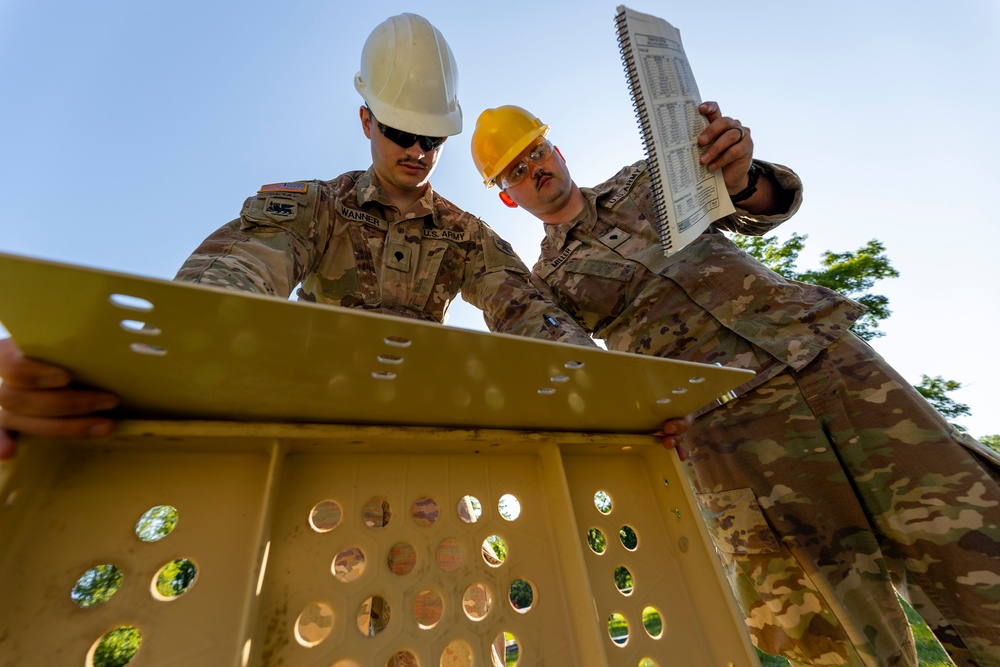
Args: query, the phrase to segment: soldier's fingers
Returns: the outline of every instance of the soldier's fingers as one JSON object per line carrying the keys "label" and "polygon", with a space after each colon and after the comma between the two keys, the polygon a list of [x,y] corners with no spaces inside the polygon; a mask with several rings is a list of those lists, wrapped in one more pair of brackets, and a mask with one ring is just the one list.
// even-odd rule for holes
{"label": "soldier's fingers", "polygon": [[51,389],[30,389],[20,388],[5,382],[0,387],[0,424],[5,419],[12,419],[11,415],[22,415],[26,417],[76,417],[114,408],[119,402],[114,394],[98,390],[69,388]]}
{"label": "soldier's fingers", "polygon": [[12,458],[16,452],[16,440],[12,434],[3,429],[0,429],[0,461]]}
{"label": "soldier's fingers", "polygon": [[711,123],[722,116],[721,111],[717,103],[713,101],[704,101],[698,108],[699,112]]}
{"label": "soldier's fingers", "polygon": [[44,437],[75,438],[97,437],[109,435],[115,428],[114,420],[101,417],[66,418],[60,419],[28,416],[7,411],[0,409],[0,429],[5,433],[0,439],[0,458],[5,458],[4,454],[8,452],[12,457],[15,444],[12,432]]}
{"label": "soldier's fingers", "polygon": [[745,127],[737,128],[728,129],[719,139],[703,152],[702,161],[708,170],[712,171],[737,162],[745,162],[747,170],[753,154],[753,143],[750,133],[750,129]]}
{"label": "soldier's fingers", "polygon": [[17,387],[50,388],[67,386],[72,380],[71,375],[65,370],[59,367],[26,358],[11,338],[0,339],[0,376],[5,384]]}

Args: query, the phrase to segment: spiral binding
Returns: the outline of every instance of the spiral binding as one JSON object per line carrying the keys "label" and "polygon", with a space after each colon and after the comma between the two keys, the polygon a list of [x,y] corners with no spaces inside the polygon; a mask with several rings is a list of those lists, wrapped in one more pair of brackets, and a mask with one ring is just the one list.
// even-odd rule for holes
{"label": "spiral binding", "polygon": [[662,250],[666,254],[672,250],[673,244],[668,222],[668,211],[661,180],[660,167],[652,126],[646,107],[632,50],[632,43],[629,37],[626,12],[625,7],[620,7],[615,19],[619,49],[627,78],[633,106],[640,132],[654,197],[654,207]]}

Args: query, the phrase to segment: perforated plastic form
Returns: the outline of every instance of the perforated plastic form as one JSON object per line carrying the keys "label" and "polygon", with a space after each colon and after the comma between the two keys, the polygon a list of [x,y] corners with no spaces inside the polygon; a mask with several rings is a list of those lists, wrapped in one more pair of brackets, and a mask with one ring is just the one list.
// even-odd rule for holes
{"label": "perforated plastic form", "polygon": [[111,438],[92,440],[25,439],[15,460],[0,465],[0,667],[121,665],[382,667],[502,665],[749,666],[758,664],[675,455],[649,435],[667,417],[682,415],[748,379],[745,372],[502,336],[0,255],[0,283],[19,287],[0,292],[0,319],[30,355],[69,367],[79,378],[121,393],[129,417]]}
{"label": "perforated plastic form", "polygon": [[454,426],[649,433],[667,418],[688,414],[753,376],[752,372],[461,329],[397,317],[96,270],[0,253],[0,320],[27,355],[69,368],[77,380],[114,391],[122,397],[124,410],[145,416],[237,420]]}
{"label": "perforated plastic form", "polygon": [[[457,430],[426,428],[178,422],[129,422],[107,441],[26,441],[3,487],[0,514],[0,665],[86,665],[107,633],[126,633],[139,648],[129,665],[261,666],[503,665],[748,666],[757,664],[676,458],[648,436]],[[107,572],[120,573],[117,591],[108,582]]]}

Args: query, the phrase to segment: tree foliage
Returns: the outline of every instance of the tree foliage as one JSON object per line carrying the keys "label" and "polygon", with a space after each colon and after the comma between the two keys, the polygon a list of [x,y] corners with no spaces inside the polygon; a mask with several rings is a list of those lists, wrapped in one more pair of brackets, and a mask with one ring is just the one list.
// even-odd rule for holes
{"label": "tree foliage", "polygon": [[881,242],[873,239],[854,252],[835,253],[830,251],[824,252],[820,260],[821,268],[816,270],[798,271],[797,262],[808,235],[794,234],[786,241],[780,243],[777,236],[758,237],[734,236],[735,243],[774,271],[789,278],[829,288],[845,295],[867,307],[867,311],[857,320],[852,329],[856,335],[867,341],[884,335],[878,328],[880,321],[886,319],[890,314],[887,297],[874,293],[870,290],[879,279],[899,277],[899,273],[892,265]]}
{"label": "tree foliage", "polygon": [[[891,315],[887,297],[871,292],[872,288],[878,280],[900,276],[886,255],[884,245],[875,238],[854,252],[835,253],[827,250],[821,257],[821,268],[816,270],[798,271],[797,262],[808,235],[793,234],[787,241],[780,242],[777,236],[734,236],[733,240],[741,248],[773,271],[788,278],[829,288],[839,292],[866,306],[868,311],[852,326],[852,331],[866,342],[885,334],[878,329],[880,322]],[[914,386],[942,416],[950,420],[972,414],[969,406],[955,401],[948,394],[961,388],[961,383],[938,376],[922,375],[920,383]],[[995,443],[998,436],[984,436],[977,439],[1000,452],[1000,444]]]}
{"label": "tree foliage", "polygon": [[947,380],[939,376],[932,377],[922,374],[920,383],[914,386],[920,394],[924,396],[939,413],[950,420],[958,417],[971,415],[971,411],[968,405],[959,403],[946,394],[960,388],[962,384],[953,380]]}

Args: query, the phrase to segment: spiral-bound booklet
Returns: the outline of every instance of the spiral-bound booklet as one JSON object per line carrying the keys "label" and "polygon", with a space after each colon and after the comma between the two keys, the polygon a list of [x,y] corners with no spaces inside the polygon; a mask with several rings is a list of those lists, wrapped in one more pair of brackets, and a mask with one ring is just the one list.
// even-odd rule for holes
{"label": "spiral-bound booklet", "polygon": [[657,207],[657,223],[664,254],[669,256],[696,238],[711,222],[734,212],[721,172],[709,172],[699,161],[701,151],[696,139],[708,123],[697,110],[701,100],[695,79],[682,44],[679,31],[663,19],[618,6],[616,20],[619,45],[645,150]]}

